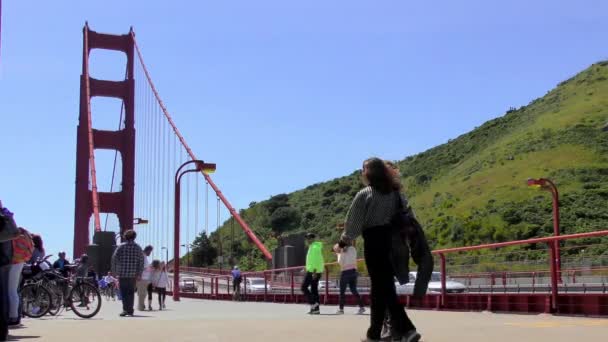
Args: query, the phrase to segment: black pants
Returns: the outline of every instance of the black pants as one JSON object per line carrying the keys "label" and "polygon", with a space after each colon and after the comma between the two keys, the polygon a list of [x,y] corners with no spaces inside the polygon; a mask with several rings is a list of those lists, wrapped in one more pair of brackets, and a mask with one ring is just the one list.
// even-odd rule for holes
{"label": "black pants", "polygon": [[371,323],[366,336],[371,339],[380,339],[381,332],[386,310],[390,311],[392,329],[395,334],[402,335],[415,328],[405,312],[404,306],[399,303],[395,288],[394,279],[390,256],[391,236],[390,226],[370,227],[363,232],[364,244],[364,255],[371,282]]}
{"label": "black pants", "polygon": [[[307,272],[302,285],[301,288],[302,291],[307,297],[310,305],[319,304],[319,300],[318,285],[321,275],[320,273]],[[311,289],[309,292],[309,286]]]}
{"label": "black pants", "polygon": [[233,293],[236,293],[238,289],[239,291],[240,289],[240,285],[242,281],[240,278],[235,278],[233,281]]}
{"label": "black pants", "polygon": [[340,309],[344,309],[346,288],[349,287],[352,294],[357,297],[359,306],[362,307],[364,306],[363,301],[357,290],[357,279],[358,275],[355,269],[350,270],[342,271],[340,281],[340,292],[339,303]]}
{"label": "black pants", "polygon": [[123,311],[131,315],[134,313],[134,300],[136,284],[136,278],[120,278],[119,281],[120,285],[119,286],[122,298]]}
{"label": "black pants", "polygon": [[156,291],[158,292],[158,296],[159,308],[162,309],[162,307],[165,301],[166,295],[166,288],[158,288],[157,286]]}
{"label": "black pants", "polygon": [[151,284],[152,283],[148,284],[147,288],[148,300],[151,301],[152,301],[154,289],[153,285]]}
{"label": "black pants", "polygon": [[0,341],[7,341],[8,331],[9,310],[8,289],[8,277],[9,273],[10,265],[5,266],[1,266],[0,269]]}

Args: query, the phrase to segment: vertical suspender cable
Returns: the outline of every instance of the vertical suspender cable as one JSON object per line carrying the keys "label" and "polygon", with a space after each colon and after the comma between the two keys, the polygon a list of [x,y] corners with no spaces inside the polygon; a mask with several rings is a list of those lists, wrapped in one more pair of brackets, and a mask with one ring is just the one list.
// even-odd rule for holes
{"label": "vertical suspender cable", "polygon": [[205,200],[205,233],[209,238],[209,203],[208,199],[209,191],[209,184],[206,180]]}

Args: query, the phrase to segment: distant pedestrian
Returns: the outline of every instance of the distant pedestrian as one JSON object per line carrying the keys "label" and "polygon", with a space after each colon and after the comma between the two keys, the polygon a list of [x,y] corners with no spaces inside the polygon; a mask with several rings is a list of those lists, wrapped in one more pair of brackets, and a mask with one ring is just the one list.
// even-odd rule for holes
{"label": "distant pedestrian", "polygon": [[37,262],[41,260],[45,257],[45,250],[43,246],[43,241],[40,235],[34,234],[31,235],[34,246],[34,250],[28,264],[34,264]]}
{"label": "distant pedestrian", "polygon": [[136,281],[141,278],[142,273],[144,269],[144,255],[140,246],[135,241],[137,235],[134,230],[127,230],[124,234],[124,239],[126,242],[122,244],[117,248],[112,257],[112,271],[119,279],[119,283],[120,293],[122,297],[123,310],[120,316],[133,316],[134,312],[134,294],[136,286]]}
{"label": "distant pedestrian", "polygon": [[341,241],[335,245],[333,250],[337,255],[339,265],[341,269],[341,273],[339,285],[340,290],[339,301],[339,308],[336,314],[344,314],[345,296],[347,286],[353,295],[357,298],[359,306],[358,314],[363,314],[365,311],[363,300],[357,289],[357,280],[358,276],[357,267],[357,252],[355,247],[344,241]]}
{"label": "distant pedestrian", "polygon": [[166,309],[165,301],[166,297],[166,288],[168,287],[169,281],[168,275],[166,271],[166,266],[165,262],[161,262],[156,259],[153,263],[154,266],[158,261],[158,267],[155,267],[154,273],[152,277],[152,283],[158,295],[159,310],[163,310]]}
{"label": "distant pedestrian", "polygon": [[306,274],[301,289],[303,293],[307,296],[310,306],[309,314],[320,314],[320,303],[318,289],[319,281],[325,268],[322,252],[323,245],[321,241],[316,241],[317,237],[314,233],[309,233],[305,235],[308,246],[308,250],[306,260],[306,268],[305,266]]}
{"label": "distant pedestrian", "polygon": [[152,272],[151,265],[150,256],[153,250],[153,246],[149,245],[143,249],[142,255],[144,258],[144,268],[142,274],[140,278],[137,282],[138,304],[138,310],[145,311],[146,309],[145,303],[146,297],[148,297],[149,309],[151,311],[152,294],[153,290],[151,282],[151,278]]}
{"label": "distant pedestrian", "polygon": [[69,261],[66,258],[66,253],[64,252],[59,252],[58,255],[59,258],[53,263],[53,268],[58,270],[64,277],[68,277],[68,271],[66,267],[66,266],[70,265]]}
{"label": "distant pedestrian", "polygon": [[242,276],[238,266],[236,264],[231,272],[233,283],[233,300],[237,301],[240,300],[240,285],[242,281]]}

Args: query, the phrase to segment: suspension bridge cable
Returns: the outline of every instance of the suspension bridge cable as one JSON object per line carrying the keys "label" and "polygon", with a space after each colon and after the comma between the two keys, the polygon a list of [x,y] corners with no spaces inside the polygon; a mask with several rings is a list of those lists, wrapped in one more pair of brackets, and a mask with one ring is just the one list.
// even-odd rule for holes
{"label": "suspension bridge cable", "polygon": [[[161,108],[165,117],[168,121],[177,137],[191,159],[196,161],[196,157],[177,128],[165,105],[162,101],[151,78],[142,56],[141,52],[138,45],[133,32],[131,32],[135,50],[151,90],[158,104]],[[249,238],[262,252],[266,259],[272,260],[272,255],[254,233],[244,220],[240,216],[236,210],[228,201],[206,172],[201,171],[206,180],[224,204],[230,213],[239,223]]]}
{"label": "suspension bridge cable", "polygon": [[[113,192],[113,188],[115,179],[118,150],[115,150],[115,152],[113,164],[112,175],[110,189],[110,193]],[[124,100],[122,100],[121,103],[120,117],[119,120],[118,130],[119,132],[122,127],[122,123],[124,111]],[[106,213],[105,221],[104,226],[104,231],[107,231],[107,227],[109,215],[109,213]],[[128,76],[128,67],[125,67],[125,80]],[[120,228],[119,226],[119,230],[120,232]]]}

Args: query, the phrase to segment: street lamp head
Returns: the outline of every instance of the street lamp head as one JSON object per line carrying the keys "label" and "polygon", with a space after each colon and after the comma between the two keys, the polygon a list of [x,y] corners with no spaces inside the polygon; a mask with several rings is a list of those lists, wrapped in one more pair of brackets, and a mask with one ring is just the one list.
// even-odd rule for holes
{"label": "street lamp head", "polygon": [[216,169],[216,164],[214,163],[206,163],[202,161],[197,161],[196,165],[198,171],[201,171],[206,174],[214,173]]}
{"label": "street lamp head", "polygon": [[134,218],[134,223],[135,225],[142,224],[148,224],[149,222],[149,220],[140,218]]}

